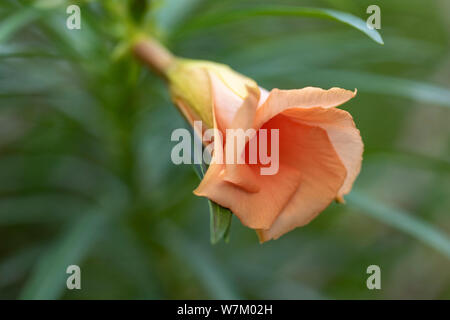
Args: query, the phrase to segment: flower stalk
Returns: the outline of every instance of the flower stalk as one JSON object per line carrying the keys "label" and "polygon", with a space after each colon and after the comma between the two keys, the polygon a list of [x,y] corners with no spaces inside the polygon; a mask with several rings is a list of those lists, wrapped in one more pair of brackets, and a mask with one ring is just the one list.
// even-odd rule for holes
{"label": "flower stalk", "polygon": [[169,68],[173,65],[176,60],[175,56],[171,52],[158,42],[150,38],[141,38],[133,45],[133,51],[136,57],[151,68],[154,72],[161,76],[165,79],[167,79],[167,73]]}

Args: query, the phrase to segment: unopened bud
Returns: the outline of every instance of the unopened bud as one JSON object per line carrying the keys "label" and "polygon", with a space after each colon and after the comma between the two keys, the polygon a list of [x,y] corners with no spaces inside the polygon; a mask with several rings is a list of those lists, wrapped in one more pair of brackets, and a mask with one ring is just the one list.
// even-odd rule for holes
{"label": "unopened bud", "polygon": [[206,126],[210,128],[214,127],[213,118],[213,102],[210,78],[211,74],[215,75],[218,78],[232,91],[243,99],[248,95],[246,85],[256,87],[256,83],[252,80],[236,72],[226,65],[207,61],[182,59],[177,59],[176,63],[168,70],[167,75],[173,100],[183,112],[188,121],[192,123],[195,120],[202,120]]}

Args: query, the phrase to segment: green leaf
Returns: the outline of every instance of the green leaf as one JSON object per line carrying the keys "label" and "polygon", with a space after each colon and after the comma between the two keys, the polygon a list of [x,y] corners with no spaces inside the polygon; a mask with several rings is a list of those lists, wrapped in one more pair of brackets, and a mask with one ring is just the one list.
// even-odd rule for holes
{"label": "green leaf", "polygon": [[[342,69],[358,66],[363,66],[374,63],[396,63],[407,64],[412,67],[435,58],[442,49],[438,46],[423,41],[397,36],[390,36],[388,40],[390,45],[381,47],[363,37],[355,38],[352,31],[346,29],[324,33],[320,31],[305,33],[285,33],[269,39],[255,39],[229,47],[225,51],[222,47],[214,54],[219,55],[218,61],[232,65],[237,70],[243,69],[250,65],[254,65],[254,68],[274,70],[281,69],[291,71],[293,66],[308,66],[321,67],[338,66]],[[410,51],[415,47],[421,47],[420,51]],[[284,59],[279,59],[280,55]]]}
{"label": "green leaf", "polygon": [[215,299],[240,299],[241,297],[235,285],[234,279],[228,276],[227,271],[224,267],[215,257],[210,246],[205,246],[197,244],[194,240],[184,235],[182,230],[170,224],[161,223],[158,229],[159,231],[157,239],[167,248],[167,250],[175,255],[194,272],[210,295]]}
{"label": "green leaf", "polygon": [[26,275],[29,270],[31,265],[37,259],[43,248],[39,245],[30,245],[12,254],[12,255],[7,257],[3,257],[0,266],[0,273],[3,277],[0,277],[0,289],[3,289],[21,279]]}
{"label": "green leaf", "polygon": [[5,42],[9,39],[9,37],[21,28],[29,23],[31,23],[34,19],[38,17],[37,11],[32,9],[28,10],[23,10],[11,15],[0,23],[0,43]]}
{"label": "green leaf", "polygon": [[156,19],[160,28],[166,33],[170,33],[175,27],[179,25],[197,8],[201,5],[204,0],[185,0],[181,1],[177,0],[164,0],[163,4],[155,10]]}
{"label": "green leaf", "polygon": [[99,231],[104,223],[105,215],[97,213],[90,213],[83,216],[71,226],[71,228],[64,233],[59,241],[46,252],[40,259],[38,264],[32,273],[21,294],[21,299],[56,299],[61,296],[66,285],[66,281],[67,277],[66,270],[69,265],[77,265],[81,262],[99,235]]}
{"label": "green leaf", "polygon": [[[231,225],[232,217],[232,213],[229,209],[225,208],[210,200],[208,200],[209,207],[210,213],[210,238],[212,244],[216,244],[223,238],[225,242],[229,243],[229,237]],[[193,164],[194,170],[201,181],[203,178],[207,169],[205,164],[204,163],[200,164]]]}
{"label": "green leaf", "polygon": [[343,83],[343,85],[360,89],[364,91],[380,94],[388,94],[401,97],[411,98],[423,102],[428,102],[447,107],[450,107],[450,90],[436,85],[420,81],[405,79],[394,77],[367,73],[346,71],[328,70],[321,70],[314,74],[315,77],[331,77],[326,79],[336,79]]}
{"label": "green leaf", "polygon": [[[144,245],[135,230],[126,225],[112,224],[108,232],[108,239],[104,245],[96,247],[92,254],[97,260],[105,259],[111,266],[110,270],[113,270],[118,275],[117,282],[124,282],[134,289],[135,294],[133,298],[138,300],[145,299],[157,299],[163,294],[160,292],[161,280],[156,269],[158,260],[151,248]],[[107,297],[109,299],[114,299],[121,293],[117,292]],[[133,276],[129,276],[132,269]]]}
{"label": "green leaf", "polygon": [[365,21],[351,14],[335,10],[319,8],[285,6],[284,6],[262,6],[260,7],[234,10],[227,12],[222,12],[206,15],[193,20],[182,29],[187,30],[193,30],[203,28],[220,24],[224,24],[235,21],[239,21],[245,18],[264,16],[298,16],[319,18],[337,21],[348,25],[364,33],[379,44],[384,44],[382,37],[375,29],[372,30],[368,28]]}
{"label": "green leaf", "polygon": [[232,214],[230,210],[219,205],[209,200],[210,218],[210,229],[211,243],[215,244],[223,238],[227,243],[229,240],[229,235],[231,224],[232,218]]}
{"label": "green leaf", "polygon": [[141,22],[145,15],[148,9],[149,3],[148,1],[137,0],[133,0],[129,2],[129,11],[135,21]]}
{"label": "green leaf", "polygon": [[379,162],[383,165],[386,165],[388,163],[393,163],[397,165],[406,166],[412,168],[414,168],[435,171],[437,173],[446,174],[450,173],[450,160],[443,158],[437,158],[427,154],[419,154],[419,153],[402,150],[386,150],[379,152],[372,153],[365,156],[364,160],[366,163],[375,162]]}
{"label": "green leaf", "polygon": [[22,194],[18,196],[12,196],[2,197],[0,203],[0,226],[5,227],[5,226],[23,224],[50,224],[52,223],[57,224],[67,220],[74,215],[84,211],[88,208],[89,204],[85,199],[70,194],[58,193],[39,193],[27,195]]}
{"label": "green leaf", "polygon": [[361,210],[361,213],[366,214],[386,224],[404,232],[440,252],[450,259],[450,237],[428,223],[417,218],[411,214],[401,210],[390,207],[382,202],[374,200],[360,192],[354,191],[346,197],[349,205]]}

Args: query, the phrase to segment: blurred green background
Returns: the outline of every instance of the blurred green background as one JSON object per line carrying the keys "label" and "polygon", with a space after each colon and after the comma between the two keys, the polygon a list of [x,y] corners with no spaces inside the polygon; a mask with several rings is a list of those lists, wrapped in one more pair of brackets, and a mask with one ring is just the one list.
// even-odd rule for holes
{"label": "blurred green background", "polygon": [[[378,1],[373,0],[269,1],[233,0],[75,1],[81,6],[82,30],[67,30],[66,23],[68,1],[56,0],[26,1],[2,0],[0,4],[0,299],[220,299],[224,298],[279,299],[450,299],[450,37],[449,0],[418,0]],[[199,181],[190,165],[175,166],[170,160],[172,130],[186,125],[171,103],[164,83],[139,63],[129,52],[130,38],[139,29],[160,38],[176,55],[225,63],[258,81],[263,88],[299,88],[307,86],[358,88],[358,96],[342,108],[351,111],[365,143],[363,169],[345,205],[333,204],[309,225],[286,234],[278,240],[260,245],[254,232],[233,218],[230,243],[209,244],[209,215],[207,201],[191,194]],[[366,8],[373,3],[381,6],[382,46],[363,33],[337,21],[291,16],[246,16],[235,9],[252,8],[270,4],[320,7],[344,11],[367,20]],[[66,290],[66,267],[72,264],[80,265],[82,290]],[[373,264],[381,266],[382,290],[368,290],[366,268]]]}

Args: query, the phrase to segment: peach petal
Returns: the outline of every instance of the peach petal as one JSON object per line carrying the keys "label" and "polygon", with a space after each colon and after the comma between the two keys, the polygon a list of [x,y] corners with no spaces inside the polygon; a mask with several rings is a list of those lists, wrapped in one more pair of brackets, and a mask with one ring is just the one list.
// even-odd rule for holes
{"label": "peach petal", "polygon": [[[214,74],[210,76],[214,102],[213,114],[215,126],[223,132],[228,128],[280,129],[279,147],[280,153],[279,172],[272,176],[260,175],[258,165],[212,163],[202,181],[194,193],[199,196],[203,196],[231,210],[247,226],[257,230],[261,242],[276,238],[298,226],[305,225],[327,207],[332,200],[349,192],[360,169],[363,144],[351,116],[345,111],[332,108],[347,101],[357,93],[335,87],[329,90],[310,87],[298,90],[273,90],[269,93],[261,87],[258,94],[250,87],[246,87],[248,95],[245,100],[233,92],[218,78]],[[233,150],[239,155],[245,150]]]}
{"label": "peach petal", "polygon": [[363,148],[363,143],[359,131],[356,127],[350,114],[346,111],[334,108],[355,96],[357,91],[352,92],[348,90],[337,88],[333,88],[326,90],[320,88],[306,87],[306,88],[295,90],[282,90],[276,89],[272,90],[266,100],[257,110],[255,122],[257,126],[267,121],[275,114],[282,113],[292,118],[305,123],[321,127],[326,130],[332,142],[334,147],[347,170],[347,176],[343,185],[336,196],[339,201],[343,201],[342,197],[350,191],[354,182],[360,171],[361,167]]}
{"label": "peach petal", "polygon": [[255,122],[255,127],[259,127],[274,116],[282,112],[287,109],[294,108],[307,108],[316,107],[331,108],[342,104],[355,96],[356,92],[338,88],[332,88],[328,90],[312,87],[306,87],[306,88],[294,90],[285,90],[273,89],[270,93],[266,100],[257,110]]}
{"label": "peach petal", "polygon": [[258,107],[260,107],[266,101],[269,96],[270,92],[267,90],[261,87],[259,87],[260,93],[260,97],[258,103]]}
{"label": "peach petal", "polygon": [[229,208],[241,221],[245,225],[254,229],[268,229],[289,200],[290,197],[298,187],[299,183],[299,173],[289,167],[281,168],[279,174],[271,176],[257,176],[259,179],[260,192],[254,193],[248,192],[240,187],[224,180],[224,170],[225,166],[221,164],[211,164],[208,169],[205,176],[198,187],[194,192],[197,196],[204,196],[224,207]]}
{"label": "peach petal", "polygon": [[332,108],[327,109],[318,107],[309,109],[295,108],[286,110],[283,113],[291,118],[306,124],[318,126],[326,130],[335,149],[347,170],[347,175],[343,185],[339,191],[337,196],[341,199],[345,194],[349,193],[355,180],[359,173],[361,168],[363,151],[364,147],[360,133],[356,127],[352,117],[348,112],[340,109]]}
{"label": "peach petal", "polygon": [[[295,164],[301,171],[299,187],[291,198],[287,205],[281,212],[270,228],[265,230],[258,230],[258,235],[261,242],[267,241],[271,239],[276,239],[285,233],[297,227],[305,225],[309,222],[328,206],[335,197],[342,185],[346,175],[346,170],[338,156],[325,130],[315,126],[310,126],[303,123],[293,121],[283,115],[280,115],[269,121],[270,127],[281,127],[291,133],[289,141],[285,142],[290,152],[282,156],[288,157],[292,165]],[[284,124],[279,122],[283,120],[282,116],[290,120],[284,120]]]}
{"label": "peach petal", "polygon": [[[326,133],[323,129],[296,122],[283,115],[278,115],[265,124],[264,129],[280,129],[280,166],[279,171],[276,175],[270,176],[259,175],[256,171],[253,177],[260,187],[259,193],[251,193],[240,187],[224,180],[225,172],[225,165],[213,164],[208,170],[206,175],[199,186],[194,192],[197,196],[204,196],[221,205],[230,209],[244,224],[251,228],[267,230],[260,232],[263,241],[278,236],[299,225],[299,220],[304,221],[318,214],[317,208],[322,209],[332,201],[343,182],[346,174],[345,170]],[[291,201],[302,201],[304,208],[300,209],[299,216],[290,217],[290,211],[284,217],[285,209],[291,207]],[[246,166],[254,170],[259,170],[259,166]]]}
{"label": "peach petal", "polygon": [[[231,183],[226,180],[226,165],[213,162],[209,167],[207,173],[193,194],[206,197],[224,207],[228,208],[241,220],[244,225],[254,229],[268,229],[299,186],[300,171],[289,165],[284,166],[280,163],[279,171],[276,175],[268,176],[263,176],[259,174],[259,166],[255,165],[251,166],[247,165],[236,165],[237,171],[231,171],[232,174],[237,172],[236,179],[241,179]],[[249,188],[248,181],[258,187],[258,192]],[[231,174],[228,178],[234,178]],[[248,182],[244,182],[247,178]]]}
{"label": "peach petal", "polygon": [[[225,171],[224,179],[229,182],[237,185],[249,192],[258,192],[260,189],[254,171],[250,169],[248,165],[237,163],[238,158],[245,160],[245,144],[240,147],[235,142],[233,151],[229,149],[230,144],[226,144],[224,155],[225,159],[228,152],[232,152],[235,156],[235,159],[234,163],[227,163]],[[258,88],[247,86],[248,95],[245,99],[241,106],[237,111],[230,127],[230,129],[242,129],[242,132],[252,128],[257,105],[260,97],[260,92]],[[253,136],[246,136],[246,143],[253,138],[256,138]]]}
{"label": "peach petal", "polygon": [[230,127],[238,109],[243,105],[244,99],[232,91],[218,76],[211,72],[209,73],[213,96],[213,101],[216,123],[217,121],[218,129],[224,133],[226,128]]}

